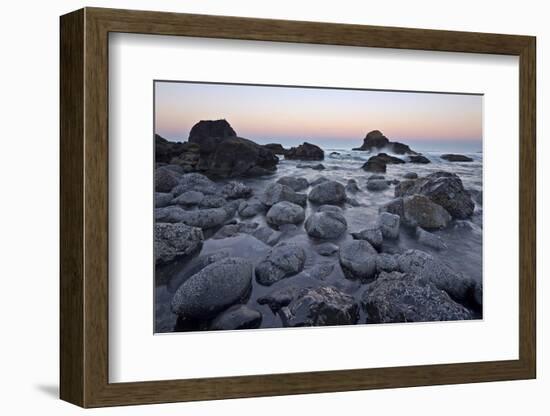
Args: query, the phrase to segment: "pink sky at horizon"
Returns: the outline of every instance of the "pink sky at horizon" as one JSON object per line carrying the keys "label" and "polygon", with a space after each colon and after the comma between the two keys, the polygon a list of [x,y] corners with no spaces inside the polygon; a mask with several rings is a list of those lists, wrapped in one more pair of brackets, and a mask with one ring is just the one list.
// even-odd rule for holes
{"label": "pink sky at horizon", "polygon": [[482,140],[482,110],[483,96],[476,95],[313,88],[156,81],[155,86],[155,132],[170,140],[185,141],[193,125],[201,120],[226,119],[239,135],[262,143],[277,142],[288,146],[305,141],[322,144],[360,145],[367,132],[379,129],[391,140],[407,141],[472,143],[479,147]]}

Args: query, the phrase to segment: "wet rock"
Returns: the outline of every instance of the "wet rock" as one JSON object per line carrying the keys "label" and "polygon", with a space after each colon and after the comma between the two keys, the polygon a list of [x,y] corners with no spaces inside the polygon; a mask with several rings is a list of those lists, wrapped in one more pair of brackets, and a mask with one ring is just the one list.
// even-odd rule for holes
{"label": "wet rock", "polygon": [[475,283],[472,279],[454,271],[444,263],[425,252],[418,250],[408,250],[398,257],[399,268],[401,272],[412,274],[425,278],[432,282],[436,287],[446,292],[455,300],[461,302],[468,301],[471,297]]}
{"label": "wet rock", "polygon": [[305,194],[297,193],[287,186],[279,183],[271,183],[265,190],[260,199],[263,204],[269,207],[279,202],[286,201],[303,206],[305,206],[307,202],[307,197]]}
{"label": "wet rock", "polygon": [[426,157],[422,155],[412,155],[414,156],[409,156],[409,161],[410,163],[423,164],[427,164],[432,162]]}
{"label": "wet rock", "polygon": [[439,229],[445,228],[451,220],[451,216],[444,208],[439,205],[434,203],[428,198],[422,195],[414,195],[403,198],[403,214],[401,217],[401,221],[406,225],[412,227],[418,226],[428,230]]}
{"label": "wet rock", "polygon": [[405,161],[401,159],[394,156],[389,155],[385,153],[380,153],[374,157],[384,162],[387,164],[402,164],[406,163]]}
{"label": "wet rock", "polygon": [[245,185],[242,182],[232,181],[223,186],[221,191],[224,197],[228,199],[247,198],[252,194],[252,190],[249,186]]}
{"label": "wet rock", "polygon": [[155,192],[155,208],[162,208],[167,206],[170,205],[171,201],[172,201],[173,197],[172,193],[168,192],[169,193]]}
{"label": "wet rock", "polygon": [[239,222],[241,223],[225,225],[219,230],[214,234],[213,239],[220,239],[225,238],[232,237],[238,234],[251,234],[258,228],[259,224],[255,222]]}
{"label": "wet rock", "polygon": [[182,224],[155,223],[155,238],[154,242],[155,264],[161,264],[170,262],[178,257],[189,255],[201,249],[204,238],[201,229]]}
{"label": "wet rock", "polygon": [[[453,218],[460,219],[464,219],[468,218],[472,215],[475,205],[468,191],[464,189],[461,179],[453,173],[439,171],[431,174],[423,178],[417,179],[414,184],[403,191],[403,196],[418,194],[426,196],[435,203],[446,209]],[[398,191],[396,187],[396,197]]]}
{"label": "wet rock", "polygon": [[291,202],[286,201],[282,201],[277,203],[271,207],[267,213],[266,218],[267,223],[275,227],[278,227],[284,224],[296,224],[302,222],[305,218],[305,213],[304,209],[300,206]]}
{"label": "wet rock", "polygon": [[374,278],[376,271],[376,261],[377,253],[370,243],[365,240],[355,240],[345,242],[340,246],[339,255],[339,260],[345,276],[349,279],[354,279],[366,280]]}
{"label": "wet rock", "polygon": [[392,214],[388,212],[382,212],[378,218],[378,225],[381,231],[384,238],[391,239],[397,239],[399,236],[400,218],[398,215]]}
{"label": "wet rock", "polygon": [[306,178],[301,177],[289,176],[285,176],[278,179],[277,183],[287,186],[296,192],[303,190],[309,187],[309,184]]}
{"label": "wet rock", "polygon": [[224,198],[219,196],[213,195],[206,195],[201,201],[199,204],[200,209],[201,208],[218,208],[222,207],[227,204],[227,200]]}
{"label": "wet rock", "polygon": [[324,160],[324,151],[319,147],[309,143],[305,142],[297,147],[293,147],[288,150],[285,154],[285,159],[289,159],[308,160]]}
{"label": "wet rock", "polygon": [[187,191],[172,200],[173,205],[174,204],[188,206],[196,205],[200,203],[204,197],[204,195],[202,192],[194,191]]}
{"label": "wet rock", "polygon": [[155,220],[158,222],[162,222],[175,223],[180,222],[188,225],[205,229],[210,228],[224,224],[227,218],[226,211],[222,208],[216,208],[188,211],[187,211],[179,207],[173,206],[155,209]]}
{"label": "wet rock", "polygon": [[324,280],[334,271],[335,264],[333,263],[323,262],[325,263],[320,263],[315,265],[309,269],[303,272],[310,277],[314,278],[318,280]]}
{"label": "wet rock", "polygon": [[256,267],[256,278],[257,282],[265,286],[269,286],[284,278],[287,278],[295,275],[303,269],[306,257],[305,251],[298,245],[291,243],[280,243],[273,247],[267,255]]}
{"label": "wet rock", "polygon": [[162,167],[155,170],[155,176],[154,174],[155,184],[155,191],[164,193],[169,192],[175,187],[177,186],[180,178],[179,174],[171,170],[164,167]]}
{"label": "wet rock", "polygon": [[314,186],[309,193],[308,198],[312,202],[320,204],[336,204],[344,202],[346,199],[346,193],[345,189],[343,185],[337,182],[329,180]]}
{"label": "wet rock", "polygon": [[[155,162],[160,163],[169,164],[174,157],[182,153],[185,149],[185,143],[168,141],[161,136],[155,133]],[[179,168],[181,174],[182,169],[183,168]]]}
{"label": "wet rock", "polygon": [[298,296],[298,295],[304,289],[294,285],[290,285],[270,292],[266,295],[262,296],[257,299],[258,304],[263,305],[267,305],[271,309],[273,313],[277,313],[282,307],[289,305],[292,300]]}
{"label": "wet rock", "polygon": [[418,174],[415,172],[408,172],[403,175],[403,177],[406,179],[416,179],[418,178]]}
{"label": "wet rock", "polygon": [[368,172],[386,173],[386,163],[382,160],[376,156],[371,156],[367,161],[362,167],[362,169]]}
{"label": "wet rock", "polygon": [[376,323],[416,322],[460,320],[471,319],[471,314],[466,308],[452,300],[445,292],[439,289],[427,279],[419,277],[413,274],[405,274],[397,272],[388,273],[382,272],[376,280],[368,285],[362,296],[361,304],[367,315],[367,323]]}
{"label": "wet rock", "polygon": [[424,230],[421,228],[417,228],[416,235],[418,241],[422,244],[433,249],[441,251],[446,249],[447,247],[443,240],[438,236],[434,234]]}
{"label": "wet rock", "polygon": [[320,170],[324,170],[325,168],[326,167],[322,164],[320,163],[318,164],[299,164],[295,166],[298,168],[303,169],[307,169]]}
{"label": "wet rock", "polygon": [[226,215],[226,220],[230,220],[236,213],[242,201],[243,200],[235,199],[237,200],[232,200],[228,202],[222,207],[220,208],[225,211]]}
{"label": "wet rock", "polygon": [[241,217],[248,218],[253,217],[266,211],[266,206],[258,199],[253,198],[246,201],[241,202],[238,208],[238,212]]}
{"label": "wet rock", "polygon": [[347,230],[347,223],[345,218],[341,212],[329,210],[322,211],[312,214],[308,217],[305,223],[305,227],[307,234],[311,237],[321,239],[337,239]]}
{"label": "wet rock", "polygon": [[415,180],[405,180],[403,181],[402,181],[396,186],[394,190],[394,194],[396,197],[400,197],[408,193],[406,192],[416,184]]}
{"label": "wet rock", "polygon": [[230,257],[218,261],[207,266],[184,282],[176,291],[172,300],[171,307],[173,312],[180,316],[199,319],[209,319],[230,306],[241,302],[247,297],[251,289],[253,265],[246,259]]}
{"label": "wet rock", "polygon": [[177,186],[173,190],[174,195],[178,196],[185,192],[190,191],[196,191],[201,192],[205,195],[212,195],[218,193],[218,189],[216,184],[205,176],[201,174],[197,173],[186,173],[188,174],[182,175]]}
{"label": "wet rock", "polygon": [[266,148],[273,152],[274,154],[279,155],[284,155],[289,151],[280,144],[276,143],[269,143],[271,144],[262,145]]}
{"label": "wet rock", "polygon": [[206,152],[215,150],[215,148],[223,138],[232,137],[236,137],[236,132],[226,120],[222,119],[218,120],[204,120],[197,123],[193,126],[189,134],[189,142],[199,144],[202,151]]}
{"label": "wet rock", "polygon": [[347,183],[345,188],[346,192],[355,193],[360,191],[360,189],[355,179],[349,179]]}
{"label": "wet rock", "polygon": [[345,202],[351,206],[354,207],[358,207],[362,205],[357,199],[349,197],[347,197]]}
{"label": "wet rock", "polygon": [[319,244],[315,246],[315,248],[318,254],[322,256],[330,256],[337,252],[339,250],[338,246],[334,244],[329,242]]}
{"label": "wet rock", "polygon": [[356,324],[359,319],[359,306],[353,297],[342,292],[334,287],[328,286],[323,286],[316,288],[306,288],[301,291],[298,296],[291,301],[289,305],[281,309],[280,314],[284,326],[292,327],[315,326],[345,325]]}
{"label": "wet rock", "polygon": [[341,214],[343,213],[343,209],[338,206],[334,205],[322,205],[318,207],[317,212],[335,212]]}
{"label": "wet rock", "polygon": [[471,162],[474,160],[473,159],[467,156],[459,154],[444,154],[440,156],[442,160],[443,159],[452,162]]}
{"label": "wet rock", "polygon": [[375,249],[379,250],[383,243],[383,236],[381,231],[379,227],[371,227],[373,228],[368,228],[358,232],[351,233],[353,238],[359,240],[365,240],[369,242]]}
{"label": "wet rock", "polygon": [[283,233],[276,231],[269,227],[263,226],[265,227],[260,227],[255,230],[252,234],[254,237],[268,245],[272,246],[278,243]]}
{"label": "wet rock", "polygon": [[337,156],[341,155],[341,153],[333,151],[333,152],[330,153],[330,156]]}
{"label": "wet rock", "polygon": [[312,186],[312,187],[320,184],[321,183],[329,181],[329,179],[324,176],[320,176],[316,178],[309,184]]}
{"label": "wet rock", "polygon": [[367,182],[366,188],[370,191],[381,191],[385,190],[389,188],[389,184],[387,180],[381,179],[369,179]]}
{"label": "wet rock", "polygon": [[369,176],[368,180],[381,180],[385,179],[385,176],[383,175],[374,174]]}
{"label": "wet rock", "polygon": [[361,147],[352,149],[354,150],[371,151],[375,151],[383,149],[386,149],[391,152],[397,154],[415,154],[415,152],[411,150],[409,146],[398,142],[392,142],[378,130],[373,130],[367,134]]}
{"label": "wet rock", "polygon": [[390,201],[379,208],[379,212],[387,212],[401,217],[403,214],[403,199],[401,196]]}
{"label": "wet rock", "polygon": [[234,305],[216,317],[212,322],[210,326],[210,330],[228,330],[251,329],[255,329],[260,327],[262,320],[262,314],[259,312],[245,305]]}
{"label": "wet rock", "polygon": [[379,253],[376,258],[376,269],[378,274],[383,271],[387,272],[398,271],[399,269],[399,265],[397,256],[385,253]]}

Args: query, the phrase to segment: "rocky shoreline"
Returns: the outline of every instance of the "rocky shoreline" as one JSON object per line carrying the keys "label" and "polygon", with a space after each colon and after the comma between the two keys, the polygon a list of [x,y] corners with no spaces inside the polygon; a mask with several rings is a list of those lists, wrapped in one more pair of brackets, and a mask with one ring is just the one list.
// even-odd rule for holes
{"label": "rocky shoreline", "polygon": [[[297,170],[286,176],[275,175],[279,161],[324,161],[326,156],[321,148],[309,143],[289,149],[273,144],[263,146],[238,136],[226,120],[200,121],[191,131],[188,143],[173,143],[156,136],[155,208],[156,331],[223,330],[259,328],[479,319],[482,309],[482,282],[449,266],[445,260],[447,244],[438,234],[472,218],[477,204],[457,174],[443,170],[421,175],[414,170],[417,162],[390,155],[382,151],[414,157],[422,156],[405,145],[390,141],[378,131],[368,133],[361,150],[375,153],[357,172],[357,179],[308,178]],[[380,193],[393,193],[394,199],[365,208],[364,220],[357,194],[363,199],[376,201]],[[398,178],[388,179],[385,173],[394,166],[410,166],[410,170]],[[403,247],[399,241],[414,239],[414,248]],[[253,186],[249,178],[260,178],[261,186]]]}

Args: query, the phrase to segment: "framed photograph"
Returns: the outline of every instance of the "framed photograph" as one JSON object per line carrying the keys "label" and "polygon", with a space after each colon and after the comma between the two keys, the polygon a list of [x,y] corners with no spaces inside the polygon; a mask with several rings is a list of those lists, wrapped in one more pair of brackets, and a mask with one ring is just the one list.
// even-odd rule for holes
{"label": "framed photograph", "polygon": [[535,287],[536,202],[535,181],[535,37],[91,8],[84,8],[61,17],[61,352],[61,399],[85,407],[93,407],[524,379],[536,378]]}

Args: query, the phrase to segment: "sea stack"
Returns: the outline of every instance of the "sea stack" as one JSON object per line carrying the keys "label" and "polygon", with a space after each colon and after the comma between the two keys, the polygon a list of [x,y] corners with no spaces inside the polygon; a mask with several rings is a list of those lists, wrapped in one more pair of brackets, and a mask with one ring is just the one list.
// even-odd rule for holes
{"label": "sea stack", "polygon": [[399,142],[393,142],[388,139],[381,131],[377,130],[373,130],[367,134],[361,147],[352,149],[352,150],[367,151],[379,151],[383,149],[391,153],[400,154],[406,154],[413,155],[418,154],[409,147],[409,146]]}

